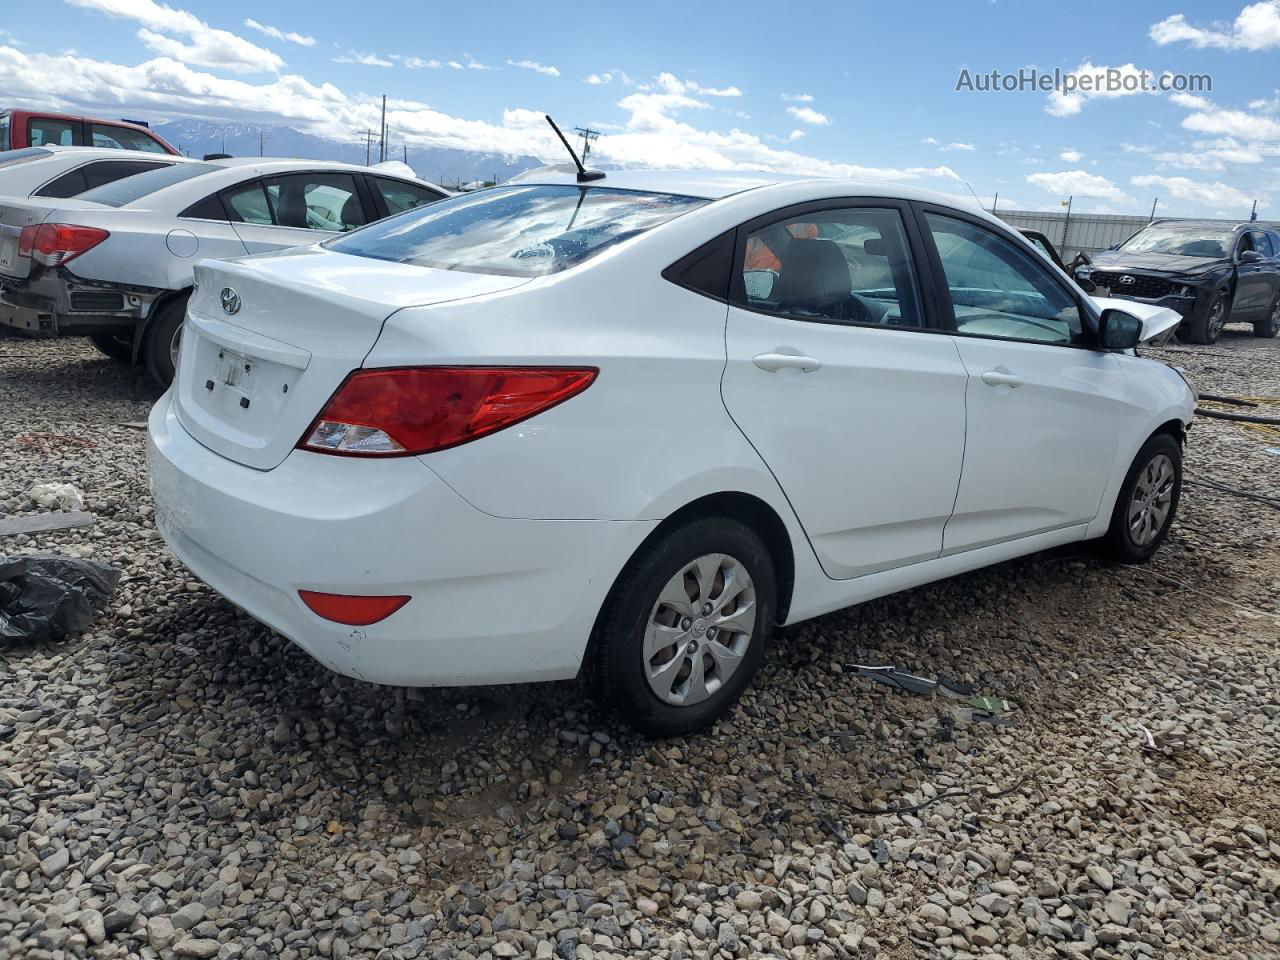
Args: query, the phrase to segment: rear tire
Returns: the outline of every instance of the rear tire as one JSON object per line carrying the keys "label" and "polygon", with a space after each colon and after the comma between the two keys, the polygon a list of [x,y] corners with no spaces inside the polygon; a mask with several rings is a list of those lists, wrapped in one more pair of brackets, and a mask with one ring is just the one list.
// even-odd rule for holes
{"label": "rear tire", "polygon": [[190,294],[185,293],[167,301],[155,315],[147,328],[142,350],[149,373],[161,387],[168,388],[174,378],[176,366],[176,348],[179,343],[187,304]]}
{"label": "rear tire", "polygon": [[1140,564],[1148,562],[1166,539],[1176,514],[1182,485],[1182,451],[1178,440],[1166,433],[1157,433],[1147,440],[1136,457],[1119,492],[1108,531],[1099,545],[1104,554],[1117,562],[1127,564]]}
{"label": "rear tire", "polygon": [[596,621],[585,664],[592,697],[643,733],[658,737],[683,736],[709,726],[735,703],[761,664],[773,624],[777,593],[775,567],[764,543],[750,528],[736,520],[721,516],[693,520],[642,548],[619,576]]}
{"label": "rear tire", "polygon": [[1270,305],[1267,315],[1254,322],[1253,326],[1254,336],[1260,338],[1275,338],[1280,332],[1280,292],[1278,292]]}
{"label": "rear tire", "polygon": [[106,356],[118,362],[131,365],[134,361],[132,342],[131,338],[108,334],[99,334],[88,337],[93,345]]}
{"label": "rear tire", "polygon": [[1188,342],[1207,345],[1217,342],[1223,329],[1230,318],[1231,306],[1231,297],[1227,291],[1218,291],[1209,302],[1204,310],[1192,318],[1184,321],[1179,330],[1179,337]]}

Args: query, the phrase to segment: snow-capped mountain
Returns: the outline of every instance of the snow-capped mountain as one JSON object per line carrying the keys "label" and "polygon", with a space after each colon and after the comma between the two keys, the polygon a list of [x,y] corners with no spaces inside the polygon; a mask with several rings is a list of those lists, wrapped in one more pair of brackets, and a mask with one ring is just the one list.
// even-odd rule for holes
{"label": "snow-capped mountain", "polygon": [[[212,153],[226,153],[236,156],[259,156],[281,157],[339,161],[362,164],[366,163],[366,144],[354,137],[347,141],[314,136],[284,125],[240,123],[219,124],[196,120],[185,120],[154,125],[153,130],[188,156],[199,157]],[[539,165],[542,161],[532,157],[509,157],[499,154],[417,146],[408,147],[407,162],[423,179],[449,186],[476,180],[500,182],[520,172]],[[392,140],[386,159],[405,160],[404,143]],[[378,162],[378,144],[374,142],[367,152],[373,163]]]}

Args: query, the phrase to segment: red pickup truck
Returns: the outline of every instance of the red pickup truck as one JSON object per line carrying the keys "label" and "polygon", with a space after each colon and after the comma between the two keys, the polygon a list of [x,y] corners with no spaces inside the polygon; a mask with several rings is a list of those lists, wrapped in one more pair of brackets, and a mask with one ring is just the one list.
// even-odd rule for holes
{"label": "red pickup truck", "polygon": [[42,145],[85,146],[126,149],[178,155],[178,151],[142,124],[119,120],[110,120],[15,109],[0,110],[0,151]]}

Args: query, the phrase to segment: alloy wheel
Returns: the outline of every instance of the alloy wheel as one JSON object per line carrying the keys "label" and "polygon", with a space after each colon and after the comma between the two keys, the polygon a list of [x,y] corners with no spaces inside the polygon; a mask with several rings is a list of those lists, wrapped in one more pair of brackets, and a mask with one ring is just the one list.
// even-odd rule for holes
{"label": "alloy wheel", "polygon": [[1154,540],[1163,528],[1170,514],[1176,477],[1176,473],[1171,459],[1167,454],[1161,453],[1151,459],[1138,475],[1132,492],[1127,516],[1130,534],[1134,544],[1139,547],[1147,546]]}
{"label": "alloy wheel", "polygon": [[743,563],[725,554],[706,554],[689,563],[667,581],[653,607],[644,632],[642,656],[646,679],[652,692],[665,703],[677,706],[690,706],[706,700],[723,687],[739,667],[751,643],[756,621],[756,600],[754,584]]}
{"label": "alloy wheel", "polygon": [[1226,303],[1224,298],[1220,297],[1213,302],[1208,319],[1207,328],[1210,340],[1215,340],[1220,334],[1225,325]]}
{"label": "alloy wheel", "polygon": [[176,372],[180,351],[182,328],[180,323],[172,335],[169,347],[170,360],[173,368]]}

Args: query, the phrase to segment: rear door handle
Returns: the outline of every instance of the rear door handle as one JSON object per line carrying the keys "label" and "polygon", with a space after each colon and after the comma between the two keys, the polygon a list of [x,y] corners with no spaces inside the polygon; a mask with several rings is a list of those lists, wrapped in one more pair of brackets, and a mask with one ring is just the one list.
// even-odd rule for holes
{"label": "rear door handle", "polygon": [[1016,375],[999,371],[987,371],[982,374],[981,378],[984,383],[990,386],[1008,386],[1012,388],[1016,388],[1024,385],[1024,380]]}
{"label": "rear door handle", "polygon": [[817,371],[822,367],[822,361],[809,356],[785,353],[764,353],[753,357],[753,364],[763,370],[770,372],[776,372],[783,369],[797,369],[806,373]]}

